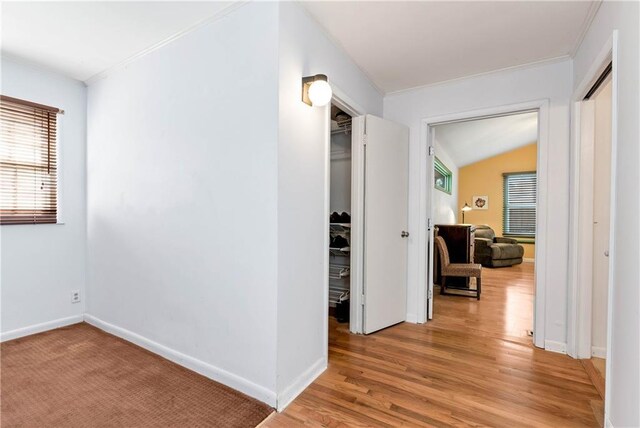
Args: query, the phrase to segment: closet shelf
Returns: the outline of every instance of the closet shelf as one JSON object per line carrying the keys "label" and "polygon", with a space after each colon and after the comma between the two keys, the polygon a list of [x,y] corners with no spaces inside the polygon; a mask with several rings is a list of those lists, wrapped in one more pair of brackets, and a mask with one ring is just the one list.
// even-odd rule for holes
{"label": "closet shelf", "polygon": [[334,233],[343,233],[350,232],[351,228],[351,224],[349,223],[330,223],[330,231]]}
{"label": "closet shelf", "polygon": [[334,304],[339,303],[345,301],[349,299],[349,291],[347,290],[335,289],[330,287],[329,290],[329,301]]}
{"label": "closet shelf", "polygon": [[335,256],[337,256],[346,257],[350,255],[350,247],[345,247],[343,248],[329,248],[330,254],[330,255]]}
{"label": "closet shelf", "polygon": [[337,280],[342,279],[349,276],[350,272],[350,267],[345,265],[334,264],[330,264],[329,269],[329,278]]}

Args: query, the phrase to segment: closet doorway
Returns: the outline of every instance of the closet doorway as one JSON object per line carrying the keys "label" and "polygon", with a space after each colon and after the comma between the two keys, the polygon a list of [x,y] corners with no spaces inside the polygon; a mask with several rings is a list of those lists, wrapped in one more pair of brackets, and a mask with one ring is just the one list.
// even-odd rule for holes
{"label": "closet doorway", "polygon": [[[614,225],[612,221],[615,217],[612,203],[616,187],[614,170],[616,163],[613,130],[614,83],[612,73],[613,65],[609,63],[582,99],[575,105],[578,111],[577,136],[574,167],[577,193],[575,200],[574,219],[576,244],[574,250],[576,264],[575,283],[580,285],[576,299],[578,308],[577,333],[572,355],[580,359],[601,397],[605,399],[605,386],[607,379],[607,361],[610,337],[611,302],[613,279],[611,270],[612,244],[614,233]],[[603,418],[604,409],[598,409],[598,416]]]}
{"label": "closet doorway", "polygon": [[351,274],[352,268],[351,248],[352,238],[351,204],[352,192],[352,116],[336,105],[332,103],[330,117],[330,189],[329,247],[329,316],[334,318],[340,323],[350,323],[350,312],[352,278]]}
{"label": "closet doorway", "polygon": [[409,131],[407,127],[372,115],[360,115],[334,98],[329,114],[330,152],[327,173],[329,193],[326,197],[328,212],[327,279],[328,313],[330,322],[344,322],[352,333],[369,334],[406,320],[408,229],[408,169]]}

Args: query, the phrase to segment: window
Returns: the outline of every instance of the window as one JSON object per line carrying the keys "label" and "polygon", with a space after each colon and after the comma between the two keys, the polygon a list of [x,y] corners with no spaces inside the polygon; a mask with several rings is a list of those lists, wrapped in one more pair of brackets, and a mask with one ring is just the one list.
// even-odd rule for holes
{"label": "window", "polygon": [[450,170],[435,156],[434,167],[434,187],[439,190],[451,194],[452,184],[452,174]]}
{"label": "window", "polygon": [[503,224],[503,234],[513,236],[534,238],[536,229],[536,197],[537,191],[536,172],[522,172],[520,173],[507,173],[503,174],[504,180],[504,201]]}
{"label": "window", "polygon": [[57,223],[57,114],[63,112],[58,109],[1,95],[0,100],[0,224],[28,224]]}

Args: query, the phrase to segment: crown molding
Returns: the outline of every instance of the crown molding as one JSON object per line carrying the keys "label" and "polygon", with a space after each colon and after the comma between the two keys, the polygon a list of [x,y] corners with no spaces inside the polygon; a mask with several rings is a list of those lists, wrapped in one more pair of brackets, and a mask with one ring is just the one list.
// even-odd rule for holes
{"label": "crown molding", "polygon": [[541,60],[518,65],[506,67],[470,75],[463,76],[456,78],[412,87],[393,91],[386,93],[385,97],[398,95],[423,89],[455,83],[471,79],[509,71],[521,70],[559,63],[571,59],[570,55],[566,54],[560,56]]}
{"label": "crown molding", "polygon": [[589,29],[599,9],[602,4],[602,0],[598,0],[592,2],[589,9],[581,30],[574,44],[574,46],[571,50],[569,56],[574,58],[588,32]]}
{"label": "crown molding", "polygon": [[42,72],[54,74],[59,77],[67,79],[76,83],[81,86],[85,86],[84,82],[73,77],[63,71],[56,68],[25,58],[24,57],[3,51],[0,50],[0,58],[7,61],[12,62],[15,64],[29,67],[38,70]]}
{"label": "crown molding", "polygon": [[350,60],[353,65],[365,76],[368,82],[378,93],[382,98],[386,95],[385,91],[379,86],[375,82],[371,75],[363,68],[358,64],[348,52],[343,44],[332,35],[329,32],[326,28],[304,5],[305,1],[299,0],[295,0],[294,3],[296,3],[300,6],[302,10],[313,22],[317,24],[327,39]]}
{"label": "crown molding", "polygon": [[239,1],[231,4],[212,15],[197,22],[190,26],[139,52],[129,57],[115,65],[95,74],[84,81],[85,86],[89,86],[107,77],[115,72],[124,68],[129,64],[143,57],[204,26],[216,21],[249,3],[248,1]]}

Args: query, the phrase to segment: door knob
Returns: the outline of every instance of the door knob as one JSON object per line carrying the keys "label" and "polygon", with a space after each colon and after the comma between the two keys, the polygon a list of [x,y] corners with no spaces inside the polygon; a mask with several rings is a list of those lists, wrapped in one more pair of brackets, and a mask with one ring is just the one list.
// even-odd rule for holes
{"label": "door knob", "polygon": [[605,249],[604,254],[606,257],[609,257],[609,252],[610,251],[606,250]]}
{"label": "door knob", "polygon": [[402,230],[401,237],[403,237],[404,238],[409,236],[409,232],[403,231]]}

